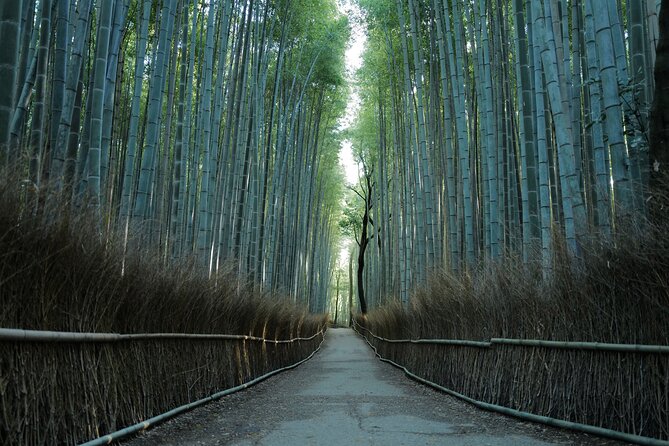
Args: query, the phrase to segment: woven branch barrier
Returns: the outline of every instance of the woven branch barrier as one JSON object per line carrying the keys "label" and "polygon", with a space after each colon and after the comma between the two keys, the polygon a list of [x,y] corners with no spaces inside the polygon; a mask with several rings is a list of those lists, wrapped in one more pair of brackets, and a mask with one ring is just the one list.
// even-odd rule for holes
{"label": "woven branch barrier", "polygon": [[0,445],[38,445],[77,444],[99,438],[128,427],[147,426],[166,413],[178,413],[247,386],[278,371],[300,363],[317,350],[324,337],[323,329],[308,337],[293,332],[290,339],[275,339],[244,335],[161,333],[139,334],[46,332],[30,330],[0,329]]}
{"label": "woven branch barrier", "polygon": [[657,445],[669,445],[669,347],[661,346],[493,338],[489,341],[388,339],[375,334],[368,328],[354,322],[354,327],[383,360],[401,368],[411,377],[485,409],[555,426],[578,430],[640,444]]}

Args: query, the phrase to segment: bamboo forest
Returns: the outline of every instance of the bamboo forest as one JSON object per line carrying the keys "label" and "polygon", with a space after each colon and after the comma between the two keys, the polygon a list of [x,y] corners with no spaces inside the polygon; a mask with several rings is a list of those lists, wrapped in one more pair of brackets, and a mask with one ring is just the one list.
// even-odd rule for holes
{"label": "bamboo forest", "polygon": [[[414,379],[475,407],[553,426],[554,433],[513,433],[551,444],[669,444],[669,2],[660,0],[0,0],[0,444],[104,444],[131,436],[176,415],[212,400],[234,401],[243,422],[226,413],[215,432],[233,432],[223,444],[426,444],[423,436],[386,440],[360,428],[365,441],[353,439],[357,428],[328,430],[314,421],[288,439],[239,428],[263,402],[228,394],[314,358],[277,378],[287,398],[313,385],[327,393],[333,384],[319,376],[320,364],[350,343],[359,342],[341,362],[389,361]],[[140,444],[197,444],[168,426],[134,438]],[[351,369],[347,382],[357,382],[365,370]],[[514,440],[489,438],[490,444],[516,444]],[[362,398],[373,383],[350,394]]]}

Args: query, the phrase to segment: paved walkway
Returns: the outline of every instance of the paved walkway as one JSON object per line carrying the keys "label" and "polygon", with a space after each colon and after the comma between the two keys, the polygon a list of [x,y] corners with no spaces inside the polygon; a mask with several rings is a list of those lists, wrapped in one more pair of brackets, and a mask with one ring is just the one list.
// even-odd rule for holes
{"label": "paved walkway", "polygon": [[377,360],[365,342],[349,329],[330,329],[320,352],[312,359],[296,369],[283,373],[256,386],[195,410],[144,433],[129,443],[134,446],[157,445],[216,445],[220,444],[257,445],[470,445],[528,446],[551,445],[614,445],[619,443],[532,424],[479,410],[467,404],[407,379],[401,371]]}

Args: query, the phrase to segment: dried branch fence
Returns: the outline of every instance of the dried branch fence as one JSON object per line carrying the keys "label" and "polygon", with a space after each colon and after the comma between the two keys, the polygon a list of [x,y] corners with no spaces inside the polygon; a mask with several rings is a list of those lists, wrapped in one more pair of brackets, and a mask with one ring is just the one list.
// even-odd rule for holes
{"label": "dried branch fence", "polygon": [[78,444],[144,421],[175,408],[206,399],[215,392],[222,395],[221,389],[243,387],[251,381],[304,360],[317,349],[324,337],[324,327],[311,336],[302,336],[299,326],[295,326],[287,339],[272,339],[268,332],[261,337],[244,335],[163,333],[139,334],[85,333],[0,329],[0,445],[24,445]]}
{"label": "dried branch fence", "polygon": [[354,328],[374,349],[380,358],[401,368],[411,377],[461,398],[485,409],[560,427],[569,428],[640,444],[669,446],[669,345],[639,345],[592,342],[567,342],[542,340],[493,338],[488,341],[437,339],[390,339],[378,336],[366,327],[354,321]]}

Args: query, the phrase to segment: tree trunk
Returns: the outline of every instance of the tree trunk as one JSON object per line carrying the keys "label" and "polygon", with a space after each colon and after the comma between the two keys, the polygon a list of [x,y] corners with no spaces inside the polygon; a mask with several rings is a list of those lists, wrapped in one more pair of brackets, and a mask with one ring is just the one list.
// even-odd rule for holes
{"label": "tree trunk", "polygon": [[368,236],[368,225],[370,222],[370,214],[372,195],[371,173],[365,171],[366,193],[364,197],[365,203],[365,208],[362,221],[360,240],[358,241],[359,247],[357,274],[358,295],[362,314],[367,314],[367,302],[365,298],[364,281],[365,252],[369,243],[373,236]]}

